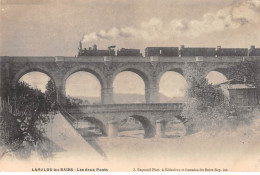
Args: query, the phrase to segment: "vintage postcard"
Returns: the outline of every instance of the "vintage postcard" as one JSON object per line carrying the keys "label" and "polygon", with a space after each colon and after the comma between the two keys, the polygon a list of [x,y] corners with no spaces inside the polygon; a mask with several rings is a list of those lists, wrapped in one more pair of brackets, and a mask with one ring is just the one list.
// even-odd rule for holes
{"label": "vintage postcard", "polygon": [[0,0],[0,137],[0,172],[39,172],[88,173],[111,172],[153,173],[244,172],[260,172],[260,166],[260,0],[92,0]]}

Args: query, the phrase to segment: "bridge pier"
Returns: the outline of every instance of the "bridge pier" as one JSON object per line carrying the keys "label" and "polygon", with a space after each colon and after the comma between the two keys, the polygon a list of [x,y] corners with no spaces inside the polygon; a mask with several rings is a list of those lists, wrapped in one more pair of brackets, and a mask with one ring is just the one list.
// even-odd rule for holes
{"label": "bridge pier", "polygon": [[159,103],[159,88],[148,88],[146,89],[145,90],[146,98],[146,102],[149,103]]}
{"label": "bridge pier", "polygon": [[158,138],[164,138],[165,136],[166,121],[162,119],[158,120],[156,120],[156,133],[155,137]]}
{"label": "bridge pier", "polygon": [[115,137],[119,136],[118,135],[118,130],[119,126],[118,125],[118,121],[112,120],[113,121],[109,121],[108,124],[108,136],[112,138]]}
{"label": "bridge pier", "polygon": [[101,92],[102,104],[112,104],[114,103],[113,96],[113,87],[108,87],[110,88],[102,88]]}

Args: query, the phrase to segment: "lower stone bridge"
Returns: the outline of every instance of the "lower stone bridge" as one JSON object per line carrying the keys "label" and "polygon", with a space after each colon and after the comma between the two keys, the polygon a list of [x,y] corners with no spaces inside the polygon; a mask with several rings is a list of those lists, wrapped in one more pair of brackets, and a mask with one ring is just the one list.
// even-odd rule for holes
{"label": "lower stone bridge", "polygon": [[81,121],[86,121],[91,123],[97,126],[101,131],[103,135],[107,135],[112,137],[117,136],[119,126],[126,121],[130,116],[141,123],[145,132],[144,137],[146,138],[150,138],[155,136],[160,137],[164,137],[165,128],[168,122],[178,119],[179,121],[183,123],[186,129],[186,133],[189,130],[186,119],[181,116],[181,113],[185,104],[183,103],[152,103],[150,104],[144,103],[140,104],[117,104],[95,105],[91,105],[75,107],[64,107],[63,114],[69,117],[74,120],[74,124]]}

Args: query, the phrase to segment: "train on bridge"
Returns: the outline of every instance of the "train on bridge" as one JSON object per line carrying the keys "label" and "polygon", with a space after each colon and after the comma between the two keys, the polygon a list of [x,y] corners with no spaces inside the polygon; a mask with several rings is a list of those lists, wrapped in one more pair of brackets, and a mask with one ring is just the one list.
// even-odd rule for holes
{"label": "train on bridge", "polygon": [[[220,46],[215,47],[217,48],[205,47],[186,47],[183,45],[179,46],[181,47],[146,47],[145,50],[145,57],[157,56],[168,57],[190,57],[194,56],[211,57],[233,56],[260,56],[260,48],[256,48],[253,44],[249,49],[247,48],[223,48]],[[93,47],[89,47],[88,49],[84,48],[83,50],[82,45],[80,41],[80,43],[78,55],[78,57],[87,56],[127,56],[142,57],[142,53],[141,53],[140,49],[130,49],[122,48],[116,51],[115,50],[115,46],[109,46],[107,50],[98,50],[96,44],[93,45]]]}
{"label": "train on bridge", "polygon": [[114,50],[116,46],[109,46],[107,50],[98,50],[96,44],[93,45],[93,47],[89,47],[87,50],[86,48],[82,49],[82,45],[80,41],[79,53],[78,51],[78,56],[142,56],[140,49],[128,49],[122,48],[116,52],[115,50]]}

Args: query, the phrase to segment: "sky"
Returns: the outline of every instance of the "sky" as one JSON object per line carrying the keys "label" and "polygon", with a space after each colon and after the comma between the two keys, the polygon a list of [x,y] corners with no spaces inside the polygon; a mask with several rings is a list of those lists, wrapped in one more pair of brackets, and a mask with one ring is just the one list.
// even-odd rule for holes
{"label": "sky", "polygon": [[[219,45],[223,47],[236,48],[240,47],[249,48],[251,44],[260,47],[260,0],[149,0],[65,0],[61,1],[55,0],[1,0],[0,6],[0,56],[76,56],[80,39],[85,47],[89,47],[97,43],[98,48],[105,49],[111,45],[117,45],[116,49],[123,48],[138,48],[144,51],[145,47],[152,46],[177,46],[184,45],[190,47],[215,47]],[[99,85],[94,76],[85,78],[85,72],[73,75],[68,80],[72,86],[67,88],[68,94],[89,92],[92,96],[96,96]],[[117,77],[114,86],[116,92],[121,93],[125,93],[125,89],[129,88],[127,92],[144,94],[144,87],[142,80],[138,79],[134,73],[125,72]],[[169,96],[177,96],[183,93],[185,82],[177,73],[167,73],[161,79],[163,86],[159,91]],[[31,86],[36,86],[44,91],[45,83],[39,83],[39,80],[47,81],[39,72],[34,80],[31,73],[21,79],[30,82]],[[223,81],[226,79],[221,75],[214,73],[209,75],[216,82]],[[76,91],[74,86],[78,85]],[[86,86],[90,84],[92,88]],[[130,82],[135,82],[136,85]]]}
{"label": "sky", "polygon": [[146,46],[177,46],[184,45],[194,47],[215,47],[218,45],[225,47],[248,47],[253,44],[260,48],[260,1],[258,0],[147,0],[65,0],[61,1],[55,0],[1,0],[1,9],[0,56],[76,56],[79,42],[82,39],[84,47],[89,47],[96,43],[99,48],[106,48],[111,45],[115,45],[119,48],[139,48],[143,51]]}

